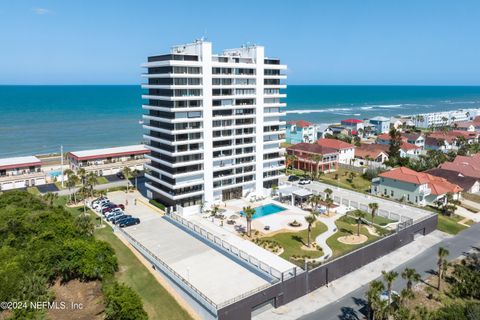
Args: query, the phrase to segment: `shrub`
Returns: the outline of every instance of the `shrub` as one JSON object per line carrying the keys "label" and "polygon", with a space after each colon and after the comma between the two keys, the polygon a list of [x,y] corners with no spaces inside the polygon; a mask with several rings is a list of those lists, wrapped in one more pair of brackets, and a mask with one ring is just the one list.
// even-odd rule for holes
{"label": "shrub", "polygon": [[109,244],[102,241],[79,239],[72,239],[65,242],[63,248],[63,260],[59,266],[63,279],[67,281],[76,278],[84,280],[92,280],[103,279],[107,276],[113,274],[118,268],[117,260],[113,250]]}
{"label": "shrub", "polygon": [[105,309],[105,319],[110,320],[147,320],[148,318],[147,314],[143,308],[143,304],[140,298],[135,291],[126,285],[113,281],[103,286],[103,291],[105,299],[106,308]]}
{"label": "shrub", "polygon": [[164,211],[165,211],[165,205],[164,205],[153,199],[152,199],[148,202],[151,204],[155,206]]}

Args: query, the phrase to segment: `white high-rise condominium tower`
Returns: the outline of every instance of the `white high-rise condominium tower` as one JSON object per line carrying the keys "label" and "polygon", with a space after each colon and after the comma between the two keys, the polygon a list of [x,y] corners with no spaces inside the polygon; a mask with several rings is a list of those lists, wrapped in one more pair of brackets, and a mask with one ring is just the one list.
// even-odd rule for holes
{"label": "white high-rise condominium tower", "polygon": [[212,54],[212,43],[201,40],[194,43],[172,47],[170,54],[149,57],[148,62],[143,65],[149,71],[143,76],[149,81],[141,87],[147,91],[142,97],[147,102],[143,105],[145,138],[151,151],[151,164],[146,165],[146,172],[148,196],[168,206],[179,206],[186,207],[204,202],[211,204],[219,201],[242,197],[250,194],[263,195],[274,185],[278,184],[284,164],[280,143],[284,141],[285,123],[282,119],[286,113],[281,109],[287,105],[280,100],[287,96],[279,91],[287,86],[281,82],[287,77],[281,72],[287,68],[277,59],[265,58],[263,46],[249,45],[236,49],[229,49],[218,55]]}

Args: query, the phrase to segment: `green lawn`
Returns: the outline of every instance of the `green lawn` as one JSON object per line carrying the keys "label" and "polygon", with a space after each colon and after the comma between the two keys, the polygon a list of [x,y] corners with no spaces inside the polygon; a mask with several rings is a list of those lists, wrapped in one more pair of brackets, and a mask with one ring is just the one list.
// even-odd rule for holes
{"label": "green lawn", "polygon": [[[371,213],[369,213],[365,212],[365,220],[369,221],[381,226],[384,226],[390,223],[397,222],[394,220],[392,220],[381,216],[375,215],[373,222]],[[353,214],[349,214],[352,216],[353,216]]]}
{"label": "green lawn", "polygon": [[[338,168],[335,172],[333,172],[321,175],[319,181],[347,189],[363,192],[370,192],[371,181],[364,179],[360,173],[355,173],[355,176],[350,183],[349,176],[350,171],[342,168]],[[338,175],[338,180],[335,179],[336,175]]]}
{"label": "green lawn", "polygon": [[450,217],[440,214],[438,214],[438,222],[437,229],[444,232],[454,235],[455,235],[467,228],[466,226],[456,223],[464,219],[462,217],[455,215],[454,215]]}
{"label": "green lawn", "polygon": [[155,278],[128,248],[113,233],[112,229],[108,226],[101,229],[95,230],[95,238],[108,242],[112,246],[115,251],[119,265],[119,270],[115,276],[119,282],[125,283],[134,289],[140,296],[143,302],[145,311],[148,313],[149,319],[192,319],[189,315],[163,287],[158,282]]}
{"label": "green lawn", "polygon": [[[308,251],[301,248],[303,244],[307,245],[307,230],[304,230],[296,232],[286,232],[280,233],[270,237],[264,237],[260,239],[270,240],[274,241],[278,243],[283,247],[284,251],[280,256],[285,259],[294,262],[296,262],[289,259],[294,255],[299,256],[309,256],[309,258],[315,258],[319,257],[323,255],[323,251]],[[311,241],[314,242],[316,237],[320,234],[327,231],[327,226],[321,222],[317,221],[312,229],[311,236]],[[300,221],[300,223],[305,224],[305,221]]]}
{"label": "green lawn", "polygon": [[102,176],[100,176],[96,178],[97,183],[100,184],[105,184],[109,182],[110,181],[106,180],[108,179]]}
{"label": "green lawn", "polygon": [[473,194],[464,192],[464,194],[462,191],[462,197],[468,200],[473,201],[479,203],[480,203],[480,195],[476,194]]}
{"label": "green lawn", "polygon": [[368,237],[368,241],[364,243],[356,245],[350,245],[342,243],[337,240],[339,237],[346,236],[357,233],[357,225],[354,219],[346,216],[339,219],[335,222],[338,230],[335,234],[328,238],[326,242],[329,245],[333,252],[333,257],[337,257],[345,254],[380,238],[372,235],[366,230],[365,226],[361,226],[360,233]]}
{"label": "green lawn", "polygon": [[[317,180],[321,182],[335,186],[360,192],[365,193],[369,193],[370,191],[371,181],[364,179],[360,173],[355,173],[355,176],[351,182],[350,181],[349,173],[352,172],[342,168],[338,168],[335,172],[328,173],[320,175],[320,176]],[[287,170],[289,175],[293,174],[299,176],[306,176],[310,177],[310,172],[297,169],[292,170]],[[334,179],[337,175],[338,179]]]}

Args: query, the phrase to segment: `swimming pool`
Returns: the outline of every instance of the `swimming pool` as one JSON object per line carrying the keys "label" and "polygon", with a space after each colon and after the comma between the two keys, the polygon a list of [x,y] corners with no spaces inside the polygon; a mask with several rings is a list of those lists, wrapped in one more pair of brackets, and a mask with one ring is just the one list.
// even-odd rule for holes
{"label": "swimming pool", "polygon": [[49,172],[48,171],[49,176],[54,177],[59,177],[61,174],[62,173],[61,170],[53,170]]}
{"label": "swimming pool", "polygon": [[[286,209],[282,207],[275,204],[265,204],[267,205],[260,206],[255,208],[255,213],[252,218],[255,219],[259,218],[280,212],[285,211]],[[243,216],[244,216],[243,210],[239,213]]]}

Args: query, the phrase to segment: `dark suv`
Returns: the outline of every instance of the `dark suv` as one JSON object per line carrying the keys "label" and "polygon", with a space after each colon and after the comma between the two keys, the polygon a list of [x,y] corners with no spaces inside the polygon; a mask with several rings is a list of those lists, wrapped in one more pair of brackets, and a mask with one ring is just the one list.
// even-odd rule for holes
{"label": "dark suv", "polygon": [[138,218],[133,217],[125,219],[119,221],[118,224],[121,228],[133,225],[135,225],[140,223],[140,219]]}

